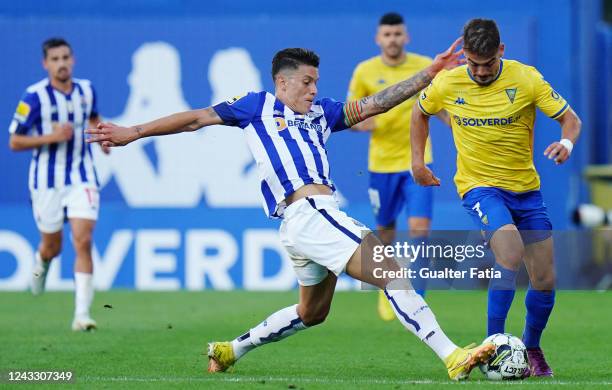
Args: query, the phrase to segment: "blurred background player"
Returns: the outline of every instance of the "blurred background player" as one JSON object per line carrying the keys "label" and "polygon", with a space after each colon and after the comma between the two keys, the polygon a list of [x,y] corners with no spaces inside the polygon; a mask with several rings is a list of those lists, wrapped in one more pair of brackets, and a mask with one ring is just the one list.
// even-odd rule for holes
{"label": "blurred background player", "polygon": [[75,263],[75,309],[72,329],[76,331],[96,328],[96,322],[90,317],[90,308],[93,298],[92,234],[99,211],[99,201],[98,184],[90,146],[85,142],[84,129],[88,126],[96,126],[99,121],[95,92],[89,80],[72,78],[74,59],[71,46],[63,38],[50,38],[43,43],[43,67],[48,73],[48,77],[27,88],[17,108],[10,126],[10,148],[16,151],[34,149],[29,172],[29,185],[34,216],[41,238],[35,257],[31,286],[32,293],[37,296],[44,291],[47,273],[51,261],[60,254],[62,246],[62,231],[65,218],[69,219],[76,258]]}
{"label": "blurred background player", "polygon": [[[431,224],[433,200],[433,188],[416,185],[411,175],[410,126],[411,111],[415,101],[414,97],[385,113],[367,119],[351,128],[360,131],[371,131],[368,163],[369,177],[369,197],[376,218],[378,235],[385,245],[393,244],[396,234],[396,220],[403,208],[407,211],[410,241],[417,245],[427,239]],[[377,93],[391,85],[410,77],[424,69],[431,64],[432,58],[405,51],[405,46],[410,39],[402,16],[394,12],[383,15],[380,19],[375,39],[381,50],[381,54],[362,62],[355,68],[349,87],[348,100],[357,100]],[[390,321],[395,318],[394,312],[381,290],[378,302],[378,313],[383,320]],[[413,286],[418,294],[425,296],[426,279],[417,278],[412,280]],[[418,271],[429,264],[429,258],[420,258],[412,263],[411,268]],[[425,163],[429,165],[433,162],[430,140],[426,142]],[[442,110],[436,115],[450,127],[448,114]]]}
{"label": "blurred background player", "polygon": [[249,351],[266,344],[278,341],[323,322],[329,313],[338,275],[344,272],[356,279],[376,286],[382,290],[393,305],[397,318],[405,327],[431,348],[446,365],[449,377],[454,380],[465,379],[475,365],[488,359],[494,349],[492,343],[470,348],[460,348],[448,339],[438,324],[433,313],[421,296],[415,293],[407,280],[388,276],[377,277],[374,270],[376,266],[385,271],[400,271],[393,258],[387,257],[380,264],[371,261],[375,245],[380,245],[380,241],[370,233],[369,229],[341,211],[335,198],[325,143],[332,132],[341,131],[371,116],[387,111],[411,97],[427,85],[439,70],[461,64],[458,39],[447,51],[437,56],[430,66],[408,79],[393,85],[377,94],[344,104],[328,98],[316,99],[317,90],[319,58],[314,52],[299,47],[278,51],[272,61],[272,75],[275,87],[275,94],[263,91],[250,93],[203,109],[183,112],[131,127],[121,127],[108,123],[101,124],[95,129],[86,130],[92,136],[89,142],[98,142],[107,146],[121,146],[144,137],[181,133],[212,125],[225,125],[239,127],[243,130],[262,179],[260,186],[266,212],[270,218],[281,218],[280,239],[291,259],[299,284],[299,303],[279,310],[251,329],[231,342],[211,342],[208,351],[210,372],[225,371]]}
{"label": "blurred background player", "polygon": [[562,164],[568,159],[580,132],[581,121],[567,103],[543,78],[535,68],[512,60],[502,59],[504,49],[495,20],[473,19],[464,26],[464,49],[467,65],[439,74],[422,93],[412,117],[412,166],[415,179],[421,185],[440,185],[439,180],[425,164],[425,141],[428,135],[429,116],[445,108],[452,117],[453,133],[458,154],[455,182],[464,207],[484,233],[491,246],[496,260],[495,269],[501,273],[501,279],[491,279],[488,297],[488,335],[504,332],[505,321],[514,296],[517,271],[524,260],[530,279],[530,284],[525,300],[527,311],[523,340],[528,350],[531,376],[552,376],[553,372],[547,363],[540,347],[540,339],[555,303],[552,226],[540,190],[540,180],[533,162],[533,136],[536,107],[560,124],[562,130],[561,141],[551,143],[543,153],[557,164]]}

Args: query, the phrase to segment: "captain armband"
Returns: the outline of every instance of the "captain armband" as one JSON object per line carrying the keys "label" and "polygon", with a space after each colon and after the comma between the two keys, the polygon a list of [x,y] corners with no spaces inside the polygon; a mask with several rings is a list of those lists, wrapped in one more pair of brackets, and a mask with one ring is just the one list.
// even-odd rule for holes
{"label": "captain armband", "polygon": [[359,101],[352,101],[344,104],[343,109],[345,119],[344,120],[347,127],[351,127],[356,124],[364,120],[363,114],[360,107]]}

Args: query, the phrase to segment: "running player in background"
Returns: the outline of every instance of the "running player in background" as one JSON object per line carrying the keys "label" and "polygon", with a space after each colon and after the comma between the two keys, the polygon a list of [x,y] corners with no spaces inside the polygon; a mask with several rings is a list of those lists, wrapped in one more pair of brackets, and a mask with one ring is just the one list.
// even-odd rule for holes
{"label": "running player in background", "polygon": [[[407,211],[409,235],[413,245],[417,245],[427,240],[431,225],[433,198],[433,188],[420,186],[415,183],[410,172],[411,167],[410,134],[410,119],[415,96],[384,113],[367,119],[351,128],[360,131],[371,131],[369,150],[368,167],[370,179],[368,192],[376,220],[378,236],[385,246],[394,243],[396,232],[396,220],[403,208]],[[405,51],[405,46],[409,41],[409,36],[402,16],[396,13],[387,13],[380,18],[375,40],[381,50],[381,54],[362,62],[355,68],[349,87],[348,100],[357,100],[377,93],[389,86],[414,75],[431,64],[432,58]],[[378,313],[383,320],[390,321],[395,318],[394,312],[381,290],[378,302]],[[416,278],[412,279],[413,287],[418,294],[424,297],[426,286],[426,279]],[[412,263],[411,268],[419,275],[418,270],[429,265],[429,258],[421,257]],[[426,144],[425,161],[429,166],[433,161],[430,140]],[[436,115],[450,127],[448,115],[442,110]]]}
{"label": "running player in background", "polygon": [[455,182],[465,208],[490,242],[496,260],[495,269],[501,273],[501,279],[491,279],[488,297],[488,335],[504,332],[505,321],[514,296],[516,275],[521,263],[525,263],[531,282],[525,300],[527,311],[523,340],[527,348],[531,376],[552,376],[553,372],[545,360],[540,344],[540,339],[554,305],[554,274],[552,228],[540,190],[540,180],[533,162],[533,136],[536,107],[560,124],[562,133],[560,141],[551,143],[543,153],[559,165],[568,159],[581,130],[581,121],[565,100],[547,83],[536,69],[513,60],[503,59],[504,49],[496,23],[486,19],[473,19],[464,26],[464,48],[467,65],[437,75],[429,87],[422,92],[412,116],[412,167],[415,179],[420,185],[435,186],[441,184],[424,162],[429,116],[444,108],[451,116],[454,138],[458,154]]}
{"label": "running player in background", "polygon": [[[41,236],[41,241],[35,256],[31,288],[33,295],[39,295],[44,291],[47,272],[51,261],[60,254],[62,246],[62,231],[65,218],[69,219],[76,256],[75,265],[75,310],[72,327],[74,331],[96,329],[96,322],[90,317],[90,308],[94,294],[92,277],[93,267],[91,250],[93,229],[98,216],[99,206],[98,184],[90,146],[85,142],[84,129],[99,123],[95,92],[89,80],[72,78],[74,59],[71,47],[63,38],[51,38],[43,43],[43,65],[49,77],[28,87],[17,108],[10,126],[10,148],[16,151],[33,149],[33,155],[29,172],[29,185],[34,217]],[[109,148],[103,147],[106,153]]]}
{"label": "running player in background", "polygon": [[372,96],[344,104],[328,98],[315,100],[317,92],[319,57],[312,51],[299,48],[280,50],[272,60],[272,74],[276,93],[254,92],[207,108],[179,113],[133,127],[120,127],[106,123],[86,132],[92,136],[89,141],[108,146],[124,145],[142,137],[193,131],[206,126],[223,124],[242,128],[260,173],[264,209],[269,217],[282,218],[280,237],[292,260],[299,284],[299,303],[280,310],[231,342],[211,342],[208,348],[209,372],[225,371],[244,355],[258,346],[277,341],[323,322],[329,312],[338,275],[344,272],[356,279],[377,286],[384,291],[401,323],[431,348],[445,363],[450,377],[455,380],[466,378],[473,367],[491,355],[494,347],[490,344],[467,349],[459,348],[446,337],[426,303],[412,288],[409,281],[384,274],[382,278],[375,276],[374,267],[388,271],[398,271],[399,267],[393,258],[387,257],[375,265],[372,260],[374,247],[381,242],[364,226],[340,211],[334,196],[334,186],[330,177],[325,142],[332,132],[346,129],[367,118],[386,111],[406,100],[426,86],[439,70],[456,66],[460,61],[461,51],[455,52],[459,39],[445,53],[438,55],[431,65],[411,78],[394,85]]}

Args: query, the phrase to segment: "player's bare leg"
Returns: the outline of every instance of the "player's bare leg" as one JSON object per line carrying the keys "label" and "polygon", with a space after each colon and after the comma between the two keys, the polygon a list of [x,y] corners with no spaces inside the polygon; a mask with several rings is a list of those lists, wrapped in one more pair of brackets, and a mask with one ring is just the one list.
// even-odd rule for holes
{"label": "player's bare leg", "polygon": [[[380,318],[385,321],[392,321],[396,319],[395,314],[392,307],[390,303],[386,297],[384,291],[380,289],[379,293],[377,307],[378,313]],[[377,232],[378,236],[383,244],[388,245],[392,245],[395,239],[396,234],[395,227],[395,222],[394,222],[386,226],[378,225],[377,228]]]}
{"label": "player's bare leg", "polygon": [[495,264],[494,269],[500,273],[501,277],[490,281],[488,293],[487,324],[487,335],[505,332],[505,322],[515,294],[517,273],[523,261],[525,251],[520,233],[515,225],[511,224],[507,224],[499,228],[493,235],[490,241],[490,245],[495,257]]}
{"label": "player's bare leg", "polygon": [[555,299],[555,275],[553,249],[553,237],[525,246],[525,262],[531,284],[525,299],[527,310],[526,322],[523,336],[523,340],[526,345],[529,359],[529,374],[536,376],[553,376],[553,371],[546,361],[540,345],[540,339],[553,308]]}
{"label": "player's bare leg", "polygon": [[333,273],[328,273],[326,278],[314,286],[299,286],[299,303],[280,310],[274,313],[262,322],[231,342],[213,342],[208,344],[208,372],[224,372],[248,352],[255,348],[268,343],[279,341],[309,327],[317,325],[323,322],[329,313],[337,279]]}
{"label": "player's bare leg", "polygon": [[45,233],[41,232],[41,240],[37,251],[35,255],[35,263],[33,268],[31,284],[31,290],[33,295],[39,295],[44,293],[47,274],[52,259],[59,255],[61,251],[62,241],[62,230],[52,233]]}
{"label": "player's bare leg", "polygon": [[401,270],[394,258],[384,257],[381,262],[373,262],[374,247],[383,244],[372,234],[368,234],[362,241],[359,247],[348,262],[346,269],[347,274],[363,282],[377,286],[384,291],[394,310],[397,317],[404,326],[431,348],[446,365],[450,378],[456,380],[465,379],[476,365],[487,360],[494,351],[493,344],[483,345],[470,349],[458,348],[445,334],[437,322],[433,313],[420,295],[416,294],[408,280],[395,276],[391,273]]}
{"label": "player's bare leg", "polygon": [[71,218],[70,222],[72,233],[73,244],[76,255],[75,266],[75,311],[72,329],[76,331],[95,329],[97,325],[90,315],[90,307],[92,303],[94,294],[93,281],[92,238],[93,231],[95,224],[94,220],[78,218]]}

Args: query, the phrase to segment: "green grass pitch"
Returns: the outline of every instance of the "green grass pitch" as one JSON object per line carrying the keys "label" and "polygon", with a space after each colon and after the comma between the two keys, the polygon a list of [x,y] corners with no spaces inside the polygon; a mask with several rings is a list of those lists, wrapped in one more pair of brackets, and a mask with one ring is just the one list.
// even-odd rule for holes
{"label": "green grass pitch", "polygon": [[[248,354],[228,373],[211,375],[206,372],[205,343],[210,340],[230,340],[264,319],[269,314],[296,301],[298,292],[145,292],[113,291],[97,293],[92,314],[100,326],[96,333],[73,333],[70,329],[73,301],[72,294],[52,292],[35,298],[26,293],[0,293],[0,369],[45,370],[74,370],[77,388],[235,388],[276,389],[435,388],[467,385],[482,388],[603,388],[612,386],[611,353],[612,293],[559,291],[556,306],[543,341],[543,347],[555,372],[555,378],[498,383],[488,382],[477,369],[468,382],[458,384],[448,380],[443,365],[432,352],[397,322],[385,323],[378,319],[375,310],[377,295],[372,292],[340,292],[336,294],[331,313],[326,322],[280,342],[267,345]],[[482,340],[485,335],[486,292],[430,291],[427,299],[448,335],[460,345]],[[524,293],[518,293],[509,317],[507,331],[521,336],[525,311],[523,303]],[[38,388],[56,385],[24,384],[22,388],[31,387]]]}

